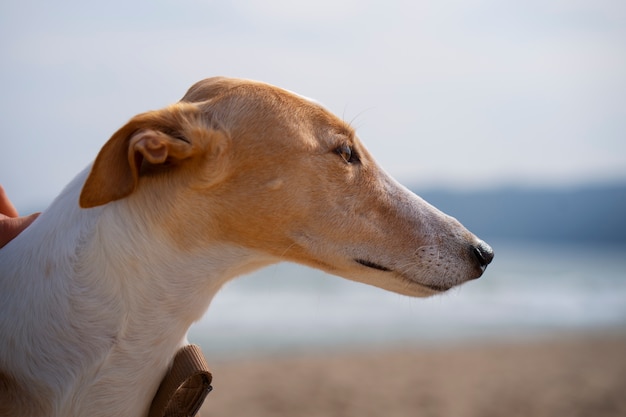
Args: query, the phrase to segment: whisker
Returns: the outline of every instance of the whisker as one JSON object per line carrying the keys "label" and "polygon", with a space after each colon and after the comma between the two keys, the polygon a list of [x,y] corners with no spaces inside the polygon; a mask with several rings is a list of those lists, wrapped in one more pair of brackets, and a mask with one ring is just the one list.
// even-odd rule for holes
{"label": "whisker", "polygon": [[347,105],[346,105],[343,112],[342,116],[342,120],[349,126],[351,126],[354,130],[358,130],[360,126],[355,125],[356,119],[363,115],[365,113],[369,111],[374,109],[376,107],[370,107],[363,110],[359,112],[348,122],[346,120],[345,114],[347,109]]}

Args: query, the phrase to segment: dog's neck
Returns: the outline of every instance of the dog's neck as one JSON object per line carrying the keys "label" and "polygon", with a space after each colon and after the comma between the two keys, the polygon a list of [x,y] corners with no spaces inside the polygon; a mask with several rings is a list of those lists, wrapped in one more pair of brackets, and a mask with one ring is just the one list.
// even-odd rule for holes
{"label": "dog's neck", "polygon": [[[176,350],[185,343],[187,330],[206,310],[213,296],[228,279],[272,262],[247,250],[217,242],[206,247],[183,250],[172,246],[146,216],[145,212],[134,210],[124,200],[96,208],[82,211],[78,206],[78,196],[87,172],[82,172],[25,233],[0,253],[3,275],[0,280],[0,297],[9,314],[0,318],[0,334],[12,336],[15,341],[12,352],[0,352],[0,371],[7,372],[23,385],[33,387],[37,396],[43,392],[62,397],[71,391],[80,403],[66,397],[66,408],[50,411],[50,415],[77,415],[89,408],[112,416],[112,410],[120,410],[119,415],[143,415]],[[11,263],[11,251],[30,252],[32,262]],[[39,257],[43,253],[59,255],[52,259]],[[46,251],[39,248],[53,244],[56,249]],[[20,340],[36,334],[37,340]],[[33,293],[45,289],[49,296]],[[36,242],[35,246],[26,247],[26,242]],[[21,317],[18,328],[14,317]],[[20,283],[11,277],[23,277]]]}

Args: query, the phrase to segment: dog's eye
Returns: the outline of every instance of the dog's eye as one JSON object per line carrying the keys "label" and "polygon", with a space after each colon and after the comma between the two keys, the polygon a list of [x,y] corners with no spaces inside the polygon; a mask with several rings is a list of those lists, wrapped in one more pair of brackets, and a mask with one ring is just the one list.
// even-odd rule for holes
{"label": "dog's eye", "polygon": [[346,144],[344,144],[336,148],[335,152],[340,155],[345,162],[351,164],[359,161],[357,156],[355,152],[353,151],[352,147]]}

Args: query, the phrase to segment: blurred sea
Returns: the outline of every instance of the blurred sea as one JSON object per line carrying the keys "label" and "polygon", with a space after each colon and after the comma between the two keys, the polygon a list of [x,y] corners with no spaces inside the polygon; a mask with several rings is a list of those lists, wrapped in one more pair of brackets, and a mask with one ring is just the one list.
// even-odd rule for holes
{"label": "blurred sea", "polygon": [[626,332],[626,245],[559,244],[509,241],[489,241],[495,250],[496,258],[483,277],[444,294],[426,299],[416,299],[395,294],[293,264],[277,264],[231,282],[217,294],[204,318],[193,326],[189,335],[190,341],[201,345],[205,353],[212,358],[310,352],[328,349],[364,349],[420,345],[459,343],[489,340],[508,340],[580,332],[599,331]]}

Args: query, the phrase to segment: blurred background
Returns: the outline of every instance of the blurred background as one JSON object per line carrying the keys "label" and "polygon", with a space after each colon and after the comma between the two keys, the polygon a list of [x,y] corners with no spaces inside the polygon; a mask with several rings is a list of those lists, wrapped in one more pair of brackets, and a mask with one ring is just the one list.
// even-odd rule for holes
{"label": "blurred background", "polygon": [[[507,2],[491,0],[421,1],[208,1],[196,0],[162,1],[54,2],[28,0],[0,3],[0,181],[22,213],[42,210],[95,155],[112,133],[135,114],[176,102],[195,81],[218,74],[266,81],[313,98],[355,126],[361,138],[385,170],[427,200],[458,219],[493,246],[497,256],[483,278],[441,296],[425,300],[410,299],[290,264],[273,266],[230,283],[214,300],[206,317],[191,329],[190,340],[199,344],[224,375],[238,374],[228,367],[242,360],[339,355],[355,352],[385,352],[399,362],[406,352],[432,354],[440,350],[505,344],[520,348],[514,352],[483,351],[505,363],[551,351],[546,362],[579,368],[583,357],[609,360],[612,366],[590,363],[594,377],[559,374],[550,385],[569,386],[577,380],[588,397],[543,391],[533,393],[535,408],[520,407],[529,391],[517,389],[519,397],[493,394],[524,415],[624,415],[626,406],[618,394],[626,389],[626,355],[610,356],[626,344],[626,2],[616,0],[554,0]],[[405,406],[394,413],[381,402],[381,386],[361,400],[370,408],[355,408],[358,376],[353,385],[339,384],[336,375],[303,373],[303,378],[289,382],[290,388],[314,375],[337,389],[327,399],[318,389],[311,399],[317,406],[306,412],[290,403],[286,385],[259,398],[225,397],[242,390],[242,380],[232,376],[233,390],[227,385],[208,398],[226,413],[246,414],[241,404],[253,404],[253,415],[368,415],[409,415],[411,410],[427,415],[497,415],[496,408],[468,403],[463,412],[447,406],[447,395],[429,397],[418,403],[400,397],[392,402]],[[400,362],[393,375],[425,374],[428,370]],[[496,381],[507,381],[522,370],[498,368]],[[563,342],[558,347],[524,348],[547,340]],[[479,356],[462,361],[469,375]],[[532,368],[536,387],[543,368]],[[258,392],[258,385],[251,383],[245,392]],[[472,381],[481,386],[480,368]],[[340,390],[345,403],[332,396]],[[598,339],[607,350],[599,355]],[[441,381],[441,392],[451,389]]]}

